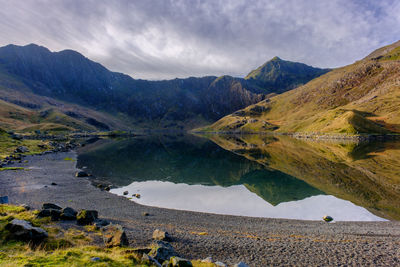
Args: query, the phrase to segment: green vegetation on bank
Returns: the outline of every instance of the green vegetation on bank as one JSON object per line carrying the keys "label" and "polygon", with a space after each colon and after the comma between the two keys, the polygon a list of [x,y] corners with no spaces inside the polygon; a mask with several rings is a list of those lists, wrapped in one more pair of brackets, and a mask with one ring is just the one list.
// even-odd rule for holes
{"label": "green vegetation on bank", "polygon": [[[136,266],[140,267],[153,266],[157,266],[153,263],[143,261],[140,254],[133,249],[128,247],[117,247],[109,248],[105,247],[101,240],[102,234],[100,230],[93,225],[83,226],[79,226],[72,223],[67,226],[65,225],[61,226],[56,222],[51,221],[50,217],[42,218],[37,218],[38,211],[31,211],[21,206],[0,204],[0,266],[4,267],[25,266],[64,266],[68,267],[73,266]],[[39,227],[43,229],[48,233],[48,237],[40,243],[35,244],[25,241],[14,240],[6,225],[15,219],[29,221],[35,227]],[[200,261],[192,261],[192,266],[197,267],[216,267],[215,263],[204,263]]]}

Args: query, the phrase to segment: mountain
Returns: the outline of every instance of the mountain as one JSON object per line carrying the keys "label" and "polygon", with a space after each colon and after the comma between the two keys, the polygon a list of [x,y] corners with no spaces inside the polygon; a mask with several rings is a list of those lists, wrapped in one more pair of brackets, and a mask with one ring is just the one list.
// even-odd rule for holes
{"label": "mountain", "polygon": [[[275,76],[270,76],[272,80],[268,83],[268,77],[262,76],[246,79],[225,76],[219,77],[211,76],[205,77],[156,81],[136,80],[125,74],[110,71],[98,63],[92,61],[75,51],[71,50],[52,52],[46,48],[33,44],[25,46],[8,45],[0,48],[0,90],[4,91],[0,97],[4,101],[20,106],[31,111],[42,111],[46,109],[51,109],[66,116],[67,120],[73,119],[83,122],[87,130],[92,127],[106,129],[118,128],[122,124],[126,124],[125,129],[132,126],[153,129],[176,129],[191,128],[211,123],[230,113],[267,98],[268,95],[285,91],[297,85],[300,79],[292,79],[304,70],[297,71],[296,67],[306,68],[304,64],[286,62],[281,64],[293,66],[284,69],[282,73],[277,69],[274,73],[278,73],[279,78],[277,83]],[[72,104],[90,110],[97,115],[89,118],[83,113],[75,114],[70,112],[72,108],[59,108]],[[103,116],[109,116],[109,121],[98,120]],[[314,74],[302,79],[312,79],[316,74]],[[276,84],[267,88],[263,84]],[[285,82],[286,75],[290,79]]]}
{"label": "mountain", "polygon": [[247,80],[252,81],[262,88],[273,91],[276,93],[281,93],[295,88],[304,84],[313,79],[330,71],[330,69],[325,69],[315,68],[302,63],[292,62],[283,60],[278,57],[275,57],[256,69],[250,72],[245,78]]}
{"label": "mountain", "polygon": [[278,132],[296,132],[317,134],[321,133],[350,134],[373,133],[383,134],[400,132],[400,41],[391,45],[378,49],[365,58],[350,65],[333,70],[295,89],[262,101],[238,111],[221,119],[210,126],[199,130],[201,131],[255,132],[273,131]]}

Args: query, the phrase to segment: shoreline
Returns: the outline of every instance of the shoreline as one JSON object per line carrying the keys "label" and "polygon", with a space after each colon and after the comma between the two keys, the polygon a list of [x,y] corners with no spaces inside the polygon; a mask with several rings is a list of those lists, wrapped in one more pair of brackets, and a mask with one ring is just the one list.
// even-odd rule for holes
{"label": "shoreline", "polygon": [[[15,164],[12,166],[27,168],[24,170],[0,172],[0,196],[8,195],[11,204],[26,204],[38,209],[43,202],[50,202],[78,209],[97,209],[101,217],[122,225],[125,227],[132,246],[145,246],[151,242],[152,232],[157,228],[168,231],[174,238],[173,247],[184,257],[194,259],[210,257],[216,260],[232,264],[242,261],[252,266],[279,265],[326,265],[353,264],[396,265],[400,259],[400,253],[398,249],[400,233],[400,222],[338,222],[329,224],[321,221],[309,221],[247,217],[213,214],[144,206],[123,197],[99,189],[92,185],[89,179],[73,177],[76,171],[76,152],[60,152],[36,156],[27,156],[28,163]],[[142,212],[148,212],[150,216],[143,216]],[[67,157],[75,160],[65,160]],[[53,187],[51,183],[58,184]]]}

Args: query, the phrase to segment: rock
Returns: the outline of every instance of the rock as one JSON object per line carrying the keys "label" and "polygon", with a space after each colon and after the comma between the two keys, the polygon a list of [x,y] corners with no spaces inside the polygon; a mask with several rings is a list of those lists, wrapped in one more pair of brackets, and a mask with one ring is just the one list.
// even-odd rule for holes
{"label": "rock", "polygon": [[207,263],[213,263],[213,261],[212,257],[208,257],[204,259],[200,262]]}
{"label": "rock", "polygon": [[228,267],[225,263],[217,261],[218,262],[213,263],[217,266],[220,267]]}
{"label": "rock", "polygon": [[41,228],[37,227],[33,227],[29,221],[15,219],[6,225],[6,229],[10,232],[10,238],[18,240],[34,242],[34,243],[39,242],[48,237],[48,235],[46,231]]}
{"label": "rock", "polygon": [[63,220],[75,220],[77,216],[77,211],[69,207],[67,207],[62,210],[60,218]]}
{"label": "rock", "polygon": [[106,191],[110,191],[111,189],[111,187],[109,186],[107,186],[103,189]]}
{"label": "rock", "polygon": [[157,267],[161,267],[161,264],[155,259],[147,254],[143,254],[141,258],[141,262],[142,264],[146,264],[148,265],[153,264],[157,266]]}
{"label": "rock", "polygon": [[111,224],[102,228],[103,238],[105,244],[108,248],[112,247],[123,246],[128,246],[129,244],[126,234],[122,227],[123,226]]}
{"label": "rock", "polygon": [[8,204],[9,203],[9,199],[8,196],[1,196],[0,199],[0,204]]}
{"label": "rock", "polygon": [[101,228],[110,224],[110,222],[106,220],[100,219],[96,219],[94,223],[97,228]]}
{"label": "rock", "polygon": [[98,220],[98,212],[95,210],[81,210],[77,215],[77,223],[80,225],[87,225],[92,224],[97,218]]}
{"label": "rock", "polygon": [[172,239],[170,235],[169,236],[168,232],[157,229],[153,232],[152,238],[155,240],[166,241],[171,241]]}
{"label": "rock", "polygon": [[29,149],[25,146],[20,146],[16,148],[14,152],[15,153],[25,153],[29,152]]}
{"label": "rock", "polygon": [[58,184],[54,182],[51,183],[52,186],[56,186]]}
{"label": "rock", "polygon": [[77,177],[88,177],[89,175],[89,174],[83,171],[79,171],[74,175]]}
{"label": "rock", "polygon": [[128,195],[130,193],[128,191],[124,191],[123,194],[124,195]]}
{"label": "rock", "polygon": [[61,210],[63,209],[59,206],[55,204],[51,203],[43,203],[42,208],[43,210],[48,209],[52,209]]}
{"label": "rock", "polygon": [[189,260],[174,256],[172,257],[171,257],[169,262],[169,266],[176,267],[191,267],[193,266],[191,262]]}
{"label": "rock", "polygon": [[37,217],[41,218],[46,217],[51,217],[51,220],[54,221],[58,221],[60,218],[61,214],[61,210],[55,209],[43,209],[38,213]]}
{"label": "rock", "polygon": [[243,262],[240,262],[236,264],[232,267],[250,267],[248,265]]}
{"label": "rock", "polygon": [[149,213],[147,212],[142,212],[142,216],[149,216]]}
{"label": "rock", "polygon": [[136,193],[137,194],[133,194],[132,196],[138,198],[138,199],[142,196],[140,194]]}
{"label": "rock", "polygon": [[26,204],[22,204],[21,207],[22,207],[26,210],[28,211],[31,210],[31,207]]}
{"label": "rock", "polygon": [[95,262],[100,261],[100,258],[98,257],[94,257],[90,259],[92,260],[90,261]]}
{"label": "rock", "polygon": [[329,222],[333,221],[333,218],[331,216],[325,215],[323,218],[323,219],[325,222]]}
{"label": "rock", "polygon": [[152,244],[151,249],[151,250],[148,255],[154,258],[160,263],[167,261],[172,257],[174,256],[178,256],[174,249],[173,248],[169,243],[162,241],[156,241]]}

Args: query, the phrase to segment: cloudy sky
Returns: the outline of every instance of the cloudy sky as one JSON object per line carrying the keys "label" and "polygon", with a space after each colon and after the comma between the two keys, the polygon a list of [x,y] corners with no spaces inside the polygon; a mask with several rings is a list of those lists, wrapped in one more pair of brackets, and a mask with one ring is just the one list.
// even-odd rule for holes
{"label": "cloudy sky", "polygon": [[227,74],[238,76],[243,76],[276,55],[287,60],[302,62],[319,67],[334,67],[348,64],[367,55],[372,50],[400,39],[400,1],[394,0],[204,0],[123,0],[117,1],[101,0],[0,0],[0,45],[34,43],[45,46],[54,51],[73,49],[113,70],[129,74],[135,78],[160,79],[180,77]]}

